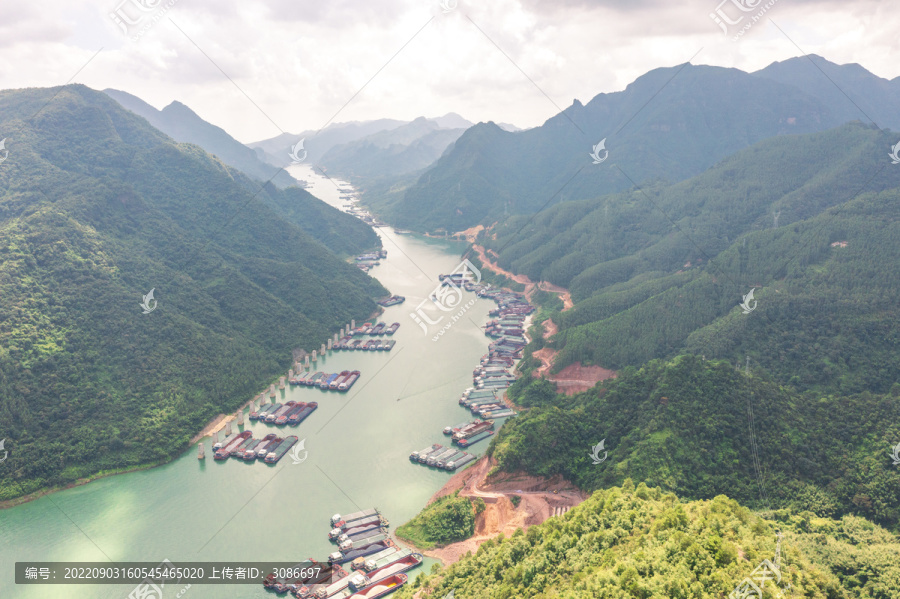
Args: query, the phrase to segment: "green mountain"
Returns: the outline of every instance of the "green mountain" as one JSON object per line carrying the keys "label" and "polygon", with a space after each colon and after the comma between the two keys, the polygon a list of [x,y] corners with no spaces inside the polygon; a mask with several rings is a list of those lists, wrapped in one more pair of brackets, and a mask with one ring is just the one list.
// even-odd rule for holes
{"label": "green mountain", "polygon": [[[896,530],[900,524],[900,510],[895,499],[900,491],[900,478],[889,453],[900,440],[900,384],[890,394],[878,395],[867,391],[852,395],[798,394],[770,380],[765,370],[754,367],[748,376],[728,363],[685,354],[669,361],[652,361],[638,369],[630,368],[589,391],[569,397],[544,392],[545,383],[521,382],[512,394],[530,409],[503,426],[489,449],[503,471],[549,476],[560,474],[584,490],[603,489],[632,478],[691,499],[709,499],[723,493],[754,508],[807,510],[828,518],[853,512]],[[596,465],[590,450],[603,441]]]}
{"label": "green mountain", "polygon": [[[386,221],[403,227],[429,231],[442,228],[457,232],[479,223],[488,224],[512,215],[534,213],[548,205],[570,200],[589,199],[657,181],[679,181],[697,175],[733,153],[773,136],[808,133],[836,127],[850,119],[866,119],[860,111],[848,111],[846,98],[825,92],[826,78],[804,58],[754,74],[719,67],[684,65],[653,70],[618,92],[598,95],[584,106],[578,101],[539,127],[510,134],[492,123],[479,124],[467,130],[447,152],[410,187],[365,199]],[[881,126],[900,129],[894,91],[898,83],[880,80],[869,73],[869,84],[860,86],[858,93],[867,95]],[[833,67],[837,84],[843,88],[858,84],[859,70]],[[811,73],[795,80],[789,74],[795,70],[807,73],[813,68],[824,83],[807,89],[801,85],[812,77]],[[610,155],[602,164],[593,164],[589,154],[602,139]],[[876,94],[868,89],[890,88]]]}
{"label": "green mountain", "polygon": [[144,118],[153,126],[179,142],[196,144],[208,152],[218,157],[226,164],[242,171],[253,179],[265,182],[270,181],[280,188],[298,185],[298,181],[285,172],[261,160],[255,151],[237,141],[222,129],[203,120],[188,107],[179,102],[173,102],[160,111],[137,97],[122,91],[107,88],[104,92],[124,107]]}
{"label": "green mountain", "polygon": [[[170,460],[187,446],[189,438],[218,413],[233,411],[291,366],[293,348],[313,349],[350,319],[368,317],[377,307],[371,299],[387,293],[380,284],[331,252],[319,239],[330,239],[347,218],[329,207],[293,205],[294,212],[282,217],[272,203],[289,199],[311,201],[301,190],[250,192],[257,184],[194,145],[176,143],[106,95],[80,85],[55,88],[0,91],[0,123],[10,155],[0,167],[0,416],[8,455],[0,482],[0,498],[7,499],[102,472]],[[317,221],[318,239],[289,220]],[[152,288],[155,293],[152,311],[144,314],[140,303]],[[367,244],[365,236],[345,245],[346,250]],[[342,234],[355,238],[362,229],[346,228]]]}
{"label": "green mountain", "polygon": [[[676,495],[627,480],[623,486],[599,491],[565,514],[511,535],[490,540],[446,569],[434,565],[430,576],[421,576],[395,594],[398,599],[421,597],[467,599],[515,599],[523,597],[573,599],[591,598],[618,599],[707,599],[727,597],[748,579],[761,586],[765,598],[792,597],[856,599],[895,599],[900,582],[900,539],[863,518],[849,516],[838,520],[818,518],[811,514],[782,511],[758,515],[723,495],[707,501],[681,502]],[[777,532],[782,532],[780,559],[776,559]],[[779,570],[759,571],[765,559]]]}
{"label": "green mountain", "polygon": [[[465,128],[444,128],[435,120],[420,117],[411,122],[393,129],[378,132],[349,143],[331,147],[317,163],[330,173],[356,180],[399,176],[418,171],[432,164],[453,143],[463,134]],[[456,122],[462,118],[450,119],[442,117],[447,122]]]}
{"label": "green mountain", "polygon": [[[533,218],[518,217],[494,228],[482,241],[499,254],[501,267],[570,288],[576,307],[552,317],[561,329],[550,345],[562,350],[557,362],[558,368],[576,361],[618,368],[688,351],[733,361],[749,355],[784,383],[801,389],[822,387],[852,394],[867,389],[885,393],[898,379],[900,360],[894,346],[900,330],[891,316],[900,306],[900,251],[897,204],[900,193],[900,169],[893,168],[886,154],[894,141],[891,135],[860,124],[849,124],[827,132],[770,139],[726,159],[703,174],[683,182],[555,206]],[[760,310],[745,316],[737,304],[753,288]]]}

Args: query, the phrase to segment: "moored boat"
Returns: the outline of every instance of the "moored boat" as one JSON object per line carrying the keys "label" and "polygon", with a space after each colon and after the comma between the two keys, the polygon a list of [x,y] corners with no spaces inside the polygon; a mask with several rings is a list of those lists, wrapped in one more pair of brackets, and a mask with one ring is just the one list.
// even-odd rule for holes
{"label": "moored boat", "polygon": [[298,437],[294,436],[288,436],[274,450],[269,452],[263,460],[267,463],[275,463],[280,460],[287,451],[298,441]]}
{"label": "moored boat", "polygon": [[346,378],[338,385],[338,390],[343,391],[349,390],[358,379],[361,374],[359,370],[350,372]]}

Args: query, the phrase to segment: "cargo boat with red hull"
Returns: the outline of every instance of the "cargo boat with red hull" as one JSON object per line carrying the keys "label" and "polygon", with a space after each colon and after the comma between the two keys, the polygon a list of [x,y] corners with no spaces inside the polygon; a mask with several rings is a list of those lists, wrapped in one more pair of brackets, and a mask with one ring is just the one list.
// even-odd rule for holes
{"label": "cargo boat with red hull", "polygon": [[265,422],[271,424],[275,423],[279,417],[290,412],[297,403],[293,401],[288,401],[276,410],[274,412],[270,411],[266,416]]}
{"label": "cargo boat with red hull", "polygon": [[277,463],[290,448],[298,441],[298,436],[291,436],[287,437],[272,451],[267,454],[263,460],[267,463]]}
{"label": "cargo boat with red hull", "polygon": [[350,371],[344,370],[338,374],[336,378],[328,384],[328,390],[337,390],[340,384],[350,375]]}
{"label": "cargo boat with red hull", "polygon": [[252,440],[249,444],[242,448],[236,457],[248,461],[256,457],[255,450],[264,442],[261,440]]}
{"label": "cargo boat with red hull", "polygon": [[246,440],[252,437],[252,431],[243,431],[243,432],[233,436],[229,442],[214,452],[214,459],[219,460],[225,460],[231,455],[231,451],[240,445],[246,442]]}
{"label": "cargo boat with red hull", "polygon": [[400,326],[400,322],[394,322],[394,323],[385,329],[385,334],[388,335],[392,335],[398,330]]}
{"label": "cargo boat with red hull", "polygon": [[244,451],[253,445],[255,440],[251,437],[247,438],[244,442],[240,444],[234,449],[230,453],[229,457],[242,457]]}
{"label": "cargo boat with red hull", "polygon": [[303,409],[306,404],[302,402],[296,402],[292,401],[288,404],[293,404],[290,410],[277,416],[275,420],[274,424],[278,425],[282,425],[287,424],[290,416],[297,413]]}
{"label": "cargo boat with red hull", "polygon": [[291,426],[296,426],[303,422],[312,412],[316,410],[318,406],[318,402],[309,402],[304,404],[300,410],[290,415],[288,419],[288,424]]}
{"label": "cargo boat with red hull", "polygon": [[358,591],[358,592],[350,596],[346,599],[379,599],[388,595],[398,590],[407,583],[408,579],[407,574],[399,573],[390,576]]}
{"label": "cargo boat with red hull", "polygon": [[338,385],[338,391],[348,391],[358,379],[360,376],[361,372],[357,370],[349,373],[345,380]]}
{"label": "cargo boat with red hull", "polygon": [[351,578],[350,585],[352,589],[355,585],[358,589],[360,584],[356,582],[358,576],[365,577],[361,586],[364,588],[387,578],[393,575],[406,572],[420,565],[423,561],[423,556],[418,553],[410,553],[390,563],[365,574],[360,574]]}

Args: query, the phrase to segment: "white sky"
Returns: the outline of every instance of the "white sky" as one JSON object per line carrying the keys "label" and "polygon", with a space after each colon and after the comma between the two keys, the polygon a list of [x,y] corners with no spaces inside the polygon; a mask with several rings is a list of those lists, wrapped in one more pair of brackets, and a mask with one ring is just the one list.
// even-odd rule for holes
{"label": "white sky", "polygon": [[[577,99],[585,103],[598,93],[617,91],[652,68],[681,64],[697,54],[693,62],[752,70],[807,52],[819,54],[838,64],[857,62],[875,74],[890,79],[900,76],[900,12],[886,0],[779,0],[739,42],[728,39],[710,17],[720,0],[619,0],[443,0],[456,8],[444,14],[439,0],[44,0],[34,3],[0,0],[0,88],[49,87],[73,81],[98,89],[112,87],[137,95],[159,109],[177,99],[245,143],[322,126],[337,113],[334,122],[390,117],[406,120],[455,112],[474,122],[491,120],[529,127],[538,125]],[[138,41],[129,40],[109,15],[118,9],[129,18],[146,15],[134,31],[170,3],[174,3]],[[732,19],[742,14],[731,2],[762,8],[763,0],[728,0],[723,9]]]}

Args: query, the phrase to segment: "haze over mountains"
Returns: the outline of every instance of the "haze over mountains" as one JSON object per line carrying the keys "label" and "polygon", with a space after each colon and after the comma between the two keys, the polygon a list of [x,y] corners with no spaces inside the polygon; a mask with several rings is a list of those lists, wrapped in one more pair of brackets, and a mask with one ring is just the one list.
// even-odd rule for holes
{"label": "haze over mountains", "polygon": [[[330,124],[320,131],[309,130],[296,134],[283,134],[270,139],[251,143],[247,146],[263,153],[267,161],[274,165],[285,166],[291,162],[290,153],[293,146],[303,138],[307,155],[304,162],[317,165],[334,149],[330,158],[336,168],[344,171],[355,165],[354,158],[366,162],[374,159],[367,154],[374,151],[376,164],[355,167],[367,173],[372,172],[380,166],[404,172],[411,168],[408,164],[423,165],[429,164],[459,135],[448,131],[438,134],[440,130],[464,130],[473,124],[454,112],[440,117],[429,118],[421,117],[409,122],[392,119],[378,119],[373,121],[338,123]],[[514,125],[503,125],[510,130],[516,130]]]}
{"label": "haze over mountains", "polygon": [[[401,226],[421,230],[460,231],[479,223],[489,224],[505,215],[532,213],[549,204],[567,200],[586,199],[627,189],[651,180],[678,181],[697,174],[735,152],[772,136],[824,131],[851,120],[868,120],[856,103],[881,127],[900,130],[900,78],[889,81],[876,77],[858,65],[837,66],[819,57],[789,59],[752,74],[718,67],[686,65],[657,69],[637,79],[622,92],[600,94],[584,105],[577,101],[541,126],[522,132],[507,132],[487,122],[469,128],[439,160],[414,181],[406,181],[366,199],[385,218]],[[610,156],[602,165],[593,165],[588,153],[603,138]]]}

